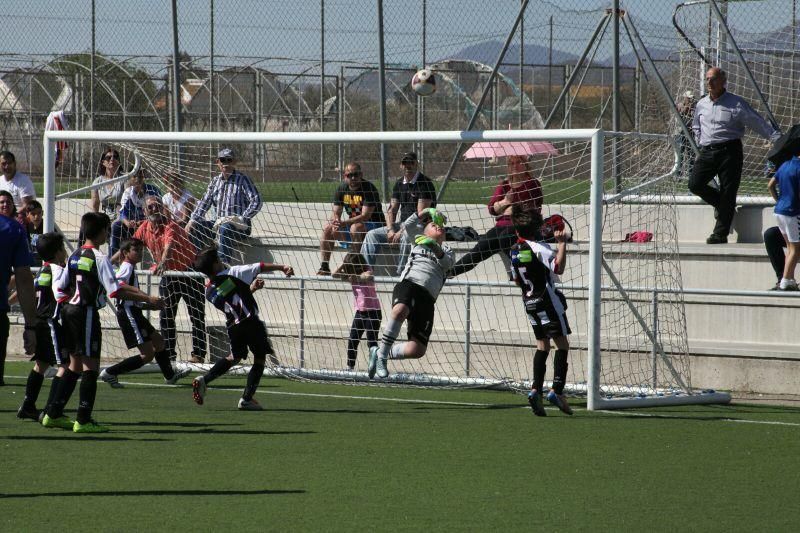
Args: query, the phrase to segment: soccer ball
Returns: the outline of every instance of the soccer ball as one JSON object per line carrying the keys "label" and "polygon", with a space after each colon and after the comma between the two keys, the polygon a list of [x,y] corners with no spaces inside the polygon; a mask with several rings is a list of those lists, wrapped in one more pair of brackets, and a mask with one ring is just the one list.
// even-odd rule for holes
{"label": "soccer ball", "polygon": [[416,72],[412,78],[411,83],[411,87],[416,94],[423,97],[432,95],[436,90],[436,79],[434,73],[429,69],[425,68]]}

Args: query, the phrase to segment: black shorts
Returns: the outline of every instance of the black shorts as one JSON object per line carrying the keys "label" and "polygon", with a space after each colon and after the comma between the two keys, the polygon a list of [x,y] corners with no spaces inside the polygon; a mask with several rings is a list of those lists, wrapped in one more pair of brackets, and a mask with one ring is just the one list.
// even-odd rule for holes
{"label": "black shorts", "polygon": [[419,285],[408,280],[403,280],[395,286],[393,292],[392,307],[400,302],[409,307],[409,313],[407,321],[407,331],[409,339],[414,338],[424,344],[428,344],[433,327],[435,301],[428,291]]}
{"label": "black shorts", "polygon": [[152,335],[156,330],[144,316],[141,308],[134,306],[127,307],[121,304],[117,311],[117,319],[127,348],[132,349],[152,340]]}
{"label": "black shorts", "polygon": [[537,340],[552,339],[559,337],[565,337],[571,333],[566,314],[567,307],[565,298],[560,291],[555,291],[557,298],[553,299],[547,297],[534,301],[526,302],[525,308],[528,315],[529,321],[533,328],[534,334]]}
{"label": "black shorts", "polygon": [[61,315],[64,334],[64,349],[70,354],[99,359],[102,345],[102,334],[98,308],[65,304],[62,308]]}
{"label": "black shorts", "polygon": [[29,360],[33,361],[37,361],[53,365],[69,364],[69,355],[63,350],[64,342],[63,329],[58,321],[51,319],[38,321],[35,332],[36,334],[36,347],[34,356]]}
{"label": "black shorts", "polygon": [[274,353],[271,341],[268,336],[265,324],[258,317],[250,317],[239,323],[228,328],[229,337],[231,348],[231,353],[235,358],[246,359],[248,354],[248,347],[256,359],[264,358],[268,355],[273,355]]}

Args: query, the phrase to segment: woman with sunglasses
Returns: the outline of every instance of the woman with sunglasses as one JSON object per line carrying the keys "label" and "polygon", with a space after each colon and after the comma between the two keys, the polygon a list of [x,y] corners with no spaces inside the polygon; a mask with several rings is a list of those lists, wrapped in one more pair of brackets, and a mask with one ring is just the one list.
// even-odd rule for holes
{"label": "woman with sunglasses", "polygon": [[97,170],[97,176],[91,184],[97,187],[91,190],[91,209],[95,212],[105,212],[113,221],[116,217],[124,190],[124,183],[120,181],[113,183],[106,183],[121,175],[120,156],[118,151],[108,146],[104,151],[98,163]]}

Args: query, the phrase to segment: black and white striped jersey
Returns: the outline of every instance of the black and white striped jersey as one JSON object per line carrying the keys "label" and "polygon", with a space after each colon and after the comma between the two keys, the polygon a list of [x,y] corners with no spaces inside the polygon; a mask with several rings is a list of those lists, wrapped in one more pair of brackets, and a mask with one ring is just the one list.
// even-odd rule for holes
{"label": "black and white striped jersey", "polygon": [[221,271],[210,280],[206,286],[206,298],[218,309],[225,313],[228,327],[235,325],[250,317],[257,317],[259,313],[258,307],[249,285],[261,272],[263,263],[255,263],[249,265],[233,266]]}
{"label": "black and white striped jersey", "polygon": [[68,260],[64,274],[58,280],[58,290],[68,295],[63,298],[70,304],[78,306],[101,308],[107,304],[107,297],[115,297],[119,287],[111,264],[106,255],[97,249],[87,245],[72,253]]}

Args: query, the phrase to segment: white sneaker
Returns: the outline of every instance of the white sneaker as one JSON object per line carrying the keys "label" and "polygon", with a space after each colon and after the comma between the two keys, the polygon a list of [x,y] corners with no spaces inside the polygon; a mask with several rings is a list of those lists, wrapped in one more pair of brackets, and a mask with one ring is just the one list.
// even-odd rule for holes
{"label": "white sneaker", "polygon": [[377,377],[382,378],[382,379],[388,377],[387,360],[378,356],[376,367],[376,373]]}
{"label": "white sneaker", "polygon": [[204,397],[206,393],[207,387],[203,376],[199,376],[193,380],[192,385],[192,392],[193,400],[199,405],[203,405],[204,401]]}
{"label": "white sneaker", "polygon": [[124,385],[118,381],[118,376],[108,373],[106,369],[103,369],[100,374],[100,379],[104,382],[108,383],[112,388],[124,388]]}
{"label": "white sneaker", "polygon": [[166,384],[173,385],[177,383],[177,381],[187,376],[191,373],[191,369],[187,367],[186,368],[176,369],[174,371],[174,376],[169,379],[165,378]]}
{"label": "white sneaker", "polygon": [[251,411],[260,411],[264,409],[254,398],[248,401],[241,397],[238,403],[238,410]]}

